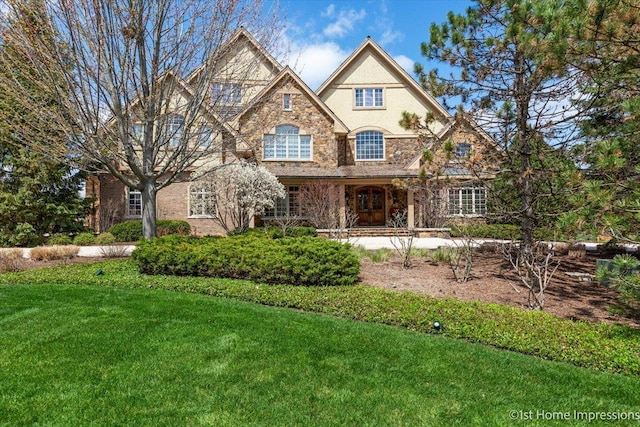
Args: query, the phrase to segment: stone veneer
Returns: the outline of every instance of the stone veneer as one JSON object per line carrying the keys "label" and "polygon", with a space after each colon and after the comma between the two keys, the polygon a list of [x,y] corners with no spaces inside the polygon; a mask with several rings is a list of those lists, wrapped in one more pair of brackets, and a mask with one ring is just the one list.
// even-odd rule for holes
{"label": "stone veneer", "polygon": [[[258,162],[268,167],[271,164],[294,167],[338,167],[339,150],[334,130],[334,123],[330,116],[319,107],[294,80],[289,78],[284,80],[263,97],[263,100],[253,107],[240,118],[240,132],[253,148]],[[312,161],[305,161],[263,160],[263,135],[272,133],[277,125],[292,125],[299,128],[301,134],[312,136]],[[282,96],[286,93],[291,94],[292,111],[284,111]]]}
{"label": "stone veneer", "polygon": [[422,150],[423,146],[419,138],[397,138],[385,136],[384,140],[385,148],[385,156],[384,160],[374,161],[375,160],[359,161],[355,161],[356,145],[355,135],[347,139],[345,154],[341,160],[344,159],[342,164],[348,165],[374,166],[377,164],[388,164],[403,167],[411,163]]}

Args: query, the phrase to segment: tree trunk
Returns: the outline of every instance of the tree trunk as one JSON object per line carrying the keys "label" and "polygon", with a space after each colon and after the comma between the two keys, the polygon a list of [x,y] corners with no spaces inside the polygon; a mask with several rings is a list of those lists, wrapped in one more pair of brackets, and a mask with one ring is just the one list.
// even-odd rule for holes
{"label": "tree trunk", "polygon": [[142,214],[143,236],[144,238],[149,239],[157,236],[156,213],[156,199],[157,191],[155,187],[155,183],[153,180],[149,180],[145,182],[141,191],[142,205]]}
{"label": "tree trunk", "polygon": [[516,77],[515,81],[516,107],[516,118],[518,146],[521,163],[520,177],[521,197],[521,232],[522,236],[521,249],[523,256],[527,257],[533,253],[534,237],[533,184],[534,177],[531,160],[532,152],[530,139],[532,136],[529,130],[528,119],[529,107],[531,99],[531,95],[525,80],[525,63],[523,54],[517,51],[515,61]]}

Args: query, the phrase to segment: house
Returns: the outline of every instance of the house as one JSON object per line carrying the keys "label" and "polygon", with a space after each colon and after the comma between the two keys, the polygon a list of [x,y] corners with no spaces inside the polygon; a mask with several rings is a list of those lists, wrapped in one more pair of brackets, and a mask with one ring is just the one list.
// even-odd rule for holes
{"label": "house", "polygon": [[[397,211],[405,212],[408,228],[432,226],[433,204],[443,210],[446,218],[482,217],[486,212],[486,188],[476,184],[477,175],[468,167],[473,154],[478,159],[490,137],[469,120],[453,117],[406,72],[369,36],[361,44],[316,91],[311,90],[290,67],[280,65],[246,30],[241,30],[230,40],[243,48],[230,50],[233,60],[248,56],[260,65],[251,79],[242,81],[242,85],[223,83],[211,89],[217,100],[230,104],[224,117],[217,116],[215,120],[224,120],[226,148],[214,160],[222,164],[233,158],[251,158],[271,171],[287,189],[287,196],[261,218],[256,219],[257,224],[277,218],[304,216],[304,206],[300,206],[300,190],[307,183],[320,181],[332,184],[338,189],[335,202],[343,219],[349,211],[356,215],[358,227],[385,226]],[[215,212],[206,190],[186,179],[161,190],[158,194],[157,209],[159,218],[186,219],[197,234],[221,234],[221,230],[212,219]],[[93,223],[98,231],[105,230],[110,223],[141,216],[140,196],[108,175],[100,175],[88,183],[87,191],[99,200]],[[447,140],[449,155],[438,172],[425,172],[424,148],[441,146]],[[399,123],[403,110],[433,116],[426,133],[403,128]],[[437,182],[437,200],[425,196],[424,189]],[[197,83],[197,72],[185,79],[186,90]]]}

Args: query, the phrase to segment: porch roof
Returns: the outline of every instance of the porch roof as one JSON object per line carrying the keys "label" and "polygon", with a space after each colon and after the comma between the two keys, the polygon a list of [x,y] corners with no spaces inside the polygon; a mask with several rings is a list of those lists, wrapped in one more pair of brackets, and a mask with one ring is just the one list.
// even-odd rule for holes
{"label": "porch roof", "polygon": [[369,178],[403,178],[418,177],[417,171],[404,169],[404,168],[392,165],[360,166],[361,165],[335,167],[329,168],[305,166],[287,166],[265,165],[270,172],[279,177],[286,178],[321,178],[332,179],[344,178],[348,179]]}

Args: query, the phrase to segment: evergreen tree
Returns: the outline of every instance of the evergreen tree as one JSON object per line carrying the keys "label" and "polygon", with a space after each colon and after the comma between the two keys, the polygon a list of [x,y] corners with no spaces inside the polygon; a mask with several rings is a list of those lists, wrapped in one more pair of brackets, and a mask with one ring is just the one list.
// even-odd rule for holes
{"label": "evergreen tree", "polygon": [[586,169],[582,184],[582,191],[576,193],[571,199],[574,209],[562,216],[560,224],[563,228],[576,232],[596,234],[605,239],[640,240],[640,154],[637,147],[637,139],[640,132],[640,40],[640,2],[636,0],[600,0],[589,2],[585,9],[587,13],[580,37],[573,46],[574,67],[584,70],[585,84],[581,89],[584,97],[580,104],[589,103],[591,108],[588,117],[580,124],[586,142],[575,149],[577,161],[582,163]]}
{"label": "evergreen tree", "polygon": [[[66,137],[56,131],[37,111],[21,108],[20,103],[3,91],[0,95],[0,173],[0,245],[27,245],[37,243],[44,233],[74,232],[83,228],[85,205],[79,194],[83,178],[81,174],[62,162],[44,154],[44,145],[42,151],[37,149],[38,144],[44,144],[55,135],[62,144]],[[0,56],[14,64],[13,70],[0,69],[0,74],[12,74],[28,91],[29,96],[44,108],[55,109],[58,101],[49,97],[29,82],[36,72],[29,64],[19,43],[13,37],[12,29],[19,27],[35,37],[47,40],[46,26],[40,25],[41,17],[37,14],[25,14],[3,32]],[[20,138],[23,128],[34,129],[31,145],[32,149],[28,149]],[[37,141],[38,135],[48,134],[41,141]]]}
{"label": "evergreen tree", "polygon": [[[518,249],[518,260],[513,263],[529,291],[531,308],[542,308],[550,271],[549,258],[539,259],[534,250],[534,230],[541,223],[537,209],[545,208],[544,216],[552,217],[559,214],[546,208],[569,196],[567,176],[566,150],[577,138],[575,123],[581,111],[570,107],[569,100],[576,94],[582,70],[568,66],[566,59],[570,44],[581,25],[580,1],[534,0],[478,0],[462,15],[449,13],[447,23],[431,25],[429,42],[421,44],[422,53],[427,59],[441,61],[452,67],[456,72],[444,77],[435,70],[428,72],[420,64],[415,67],[424,87],[438,96],[444,96],[446,102],[457,99],[472,118],[499,142],[503,159],[500,175],[511,191],[510,203],[500,203],[498,209],[519,223],[522,237]],[[549,161],[555,156],[561,161]],[[551,196],[556,200],[546,204]]]}
{"label": "evergreen tree", "polygon": [[[462,15],[449,14],[447,22],[440,25],[432,24],[429,42],[421,45],[423,55],[430,60],[442,61],[452,66],[457,73],[442,77],[435,69],[428,72],[419,64],[415,68],[425,88],[446,99],[457,99],[479,125],[492,134],[501,146],[503,158],[501,174],[504,181],[510,183],[512,197],[499,198],[511,201],[499,207],[503,214],[518,221],[522,232],[522,247],[525,253],[530,252],[534,244],[534,230],[537,225],[548,221],[538,221],[538,209],[557,204],[557,199],[548,205],[544,202],[551,197],[566,198],[568,193],[558,193],[567,189],[567,164],[565,160],[566,149],[576,136],[574,129],[577,111],[567,108],[568,101],[577,91],[577,83],[581,71],[569,68],[564,60],[569,47],[569,41],[578,23],[573,3],[548,0],[479,0]],[[551,217],[559,213],[545,209],[544,215]],[[548,161],[551,153],[560,161]]]}

